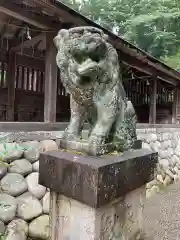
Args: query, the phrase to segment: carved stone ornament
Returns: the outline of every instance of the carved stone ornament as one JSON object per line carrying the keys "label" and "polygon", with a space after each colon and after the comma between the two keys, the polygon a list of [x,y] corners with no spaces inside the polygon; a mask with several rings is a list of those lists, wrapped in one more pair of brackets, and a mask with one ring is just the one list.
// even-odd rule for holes
{"label": "carved stone ornament", "polygon": [[60,30],[54,41],[58,51],[56,60],[60,71],[61,80],[67,91],[70,95],[71,113],[71,117],[69,125],[65,131],[63,137],[64,141],[71,141],[78,142],[82,141],[81,135],[85,121],[89,122],[89,132],[88,141],[86,142],[88,154],[99,155],[114,151],[123,151],[132,148],[137,139],[136,132],[136,116],[135,111],[131,102],[127,100],[124,88],[123,88],[118,56],[117,52],[109,42],[107,37],[102,30],[92,27],[84,27],[78,27],[67,30],[64,29]]}

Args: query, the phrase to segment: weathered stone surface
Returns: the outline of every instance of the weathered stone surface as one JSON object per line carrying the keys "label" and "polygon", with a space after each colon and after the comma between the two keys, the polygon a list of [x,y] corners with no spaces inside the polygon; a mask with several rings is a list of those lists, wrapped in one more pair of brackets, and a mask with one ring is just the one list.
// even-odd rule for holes
{"label": "weathered stone surface", "polygon": [[23,194],[17,198],[18,207],[17,212],[18,217],[19,217],[25,220],[25,221],[30,220],[31,220],[36,217],[38,217],[41,213],[42,215],[42,206],[38,199],[30,193],[28,192]]}
{"label": "weathered stone surface", "polygon": [[169,141],[167,139],[165,142],[164,140],[161,144],[161,148],[163,149],[167,149],[170,145],[169,146]]}
{"label": "weathered stone surface", "polygon": [[147,198],[149,198],[153,196],[160,191],[159,187],[157,186],[153,186],[152,188],[147,190],[146,195]]}
{"label": "weathered stone surface", "polygon": [[19,148],[18,144],[16,143],[4,143],[3,146],[1,144],[0,150],[1,156],[3,160],[3,161],[8,162],[10,162],[14,160],[18,159],[22,156],[23,152],[23,150]]}
{"label": "weathered stone surface", "polygon": [[164,179],[163,179],[162,175],[157,175],[157,180],[162,183],[163,183]]}
{"label": "weathered stone surface", "polygon": [[43,186],[38,183],[39,179],[39,174],[38,172],[34,172],[32,173],[29,175],[28,175],[26,179],[28,187],[28,191],[30,192],[39,199],[40,199],[44,196],[46,191],[46,187]]}
{"label": "weathered stone surface", "polygon": [[24,157],[32,163],[36,162],[39,158],[40,154],[39,150],[37,149],[32,149],[30,150],[24,151]]}
{"label": "weathered stone surface", "polygon": [[180,171],[180,163],[178,162],[174,165],[177,166],[177,167]]}
{"label": "weathered stone surface", "polygon": [[0,220],[4,222],[5,223],[6,223],[14,219],[16,213],[17,205],[15,198],[9,195],[5,194],[0,194]]}
{"label": "weathered stone surface", "polygon": [[23,151],[21,150],[11,150],[13,151],[9,151],[3,158],[4,161],[8,162],[8,163],[18,159],[20,159],[23,154]]}
{"label": "weathered stone surface", "polygon": [[179,172],[179,170],[177,166],[173,166],[175,167],[173,168],[175,172],[175,174],[178,174]]}
{"label": "weathered stone surface", "polygon": [[43,211],[45,214],[49,214],[50,208],[50,192],[49,191],[47,192],[46,193],[42,200],[43,210]]}
{"label": "weathered stone surface", "polygon": [[7,235],[6,240],[25,240],[27,239],[28,231],[28,225],[24,220],[20,219],[16,219],[14,220],[8,224],[6,233]]}
{"label": "weathered stone surface", "polygon": [[24,159],[18,159],[20,160],[16,160],[12,162],[8,170],[11,173],[16,173],[20,174],[24,176],[32,172],[32,165],[28,160]]}
{"label": "weathered stone surface", "polygon": [[5,233],[5,225],[1,220],[0,223],[0,236]]}
{"label": "weathered stone surface", "polygon": [[169,166],[169,161],[166,159],[160,159],[159,162],[159,164],[163,166],[164,168],[168,168]]}
{"label": "weathered stone surface", "polygon": [[40,148],[41,152],[51,151],[56,150],[58,150],[58,146],[56,142],[52,140],[43,140],[45,141],[41,141],[40,144]]}
{"label": "weathered stone surface", "polygon": [[147,143],[142,143],[142,147],[145,149],[147,149],[151,150],[151,148],[149,144]]}
{"label": "weathered stone surface", "polygon": [[174,176],[174,182],[175,184],[179,184],[180,182],[180,173],[178,173],[178,174]]}
{"label": "weathered stone surface", "polygon": [[39,155],[40,143],[37,141],[26,141],[28,142],[21,143],[21,146],[25,148],[24,155],[25,158],[32,163],[33,163],[39,159]]}
{"label": "weathered stone surface", "polygon": [[166,158],[168,158],[169,159],[171,155],[171,150],[170,152],[167,148],[165,151],[164,149],[165,157]]}
{"label": "weathered stone surface", "polygon": [[174,154],[171,158],[171,159],[173,163],[173,164],[180,163],[180,158],[179,158],[175,155]]}
{"label": "weathered stone surface", "polygon": [[179,145],[175,148],[174,153],[174,154],[178,156],[179,158],[180,156],[180,145]]}
{"label": "weathered stone surface", "polygon": [[163,183],[166,187],[167,186],[171,183],[172,183],[172,178],[168,175],[166,175]]}
{"label": "weathered stone surface", "polygon": [[9,231],[9,232],[6,236],[6,240],[26,240],[27,238],[27,237],[20,233],[19,232]]}
{"label": "weathered stone surface", "polygon": [[39,161],[35,161],[37,162],[33,163],[33,171],[38,172],[39,172]]}
{"label": "weathered stone surface", "polygon": [[161,134],[161,141],[164,141],[169,140],[169,132],[165,132]]}
{"label": "weathered stone surface", "polygon": [[155,134],[149,134],[148,139],[147,137],[147,141],[148,143],[152,142],[156,142],[157,140],[157,135]]}
{"label": "weathered stone surface", "polygon": [[168,150],[168,156],[171,157],[174,153],[174,152],[173,148],[169,147],[171,148],[168,148],[167,152]]}
{"label": "weathered stone surface", "polygon": [[154,142],[150,143],[150,145],[151,149],[155,152],[158,152],[160,148],[160,143],[156,141],[154,144]]}
{"label": "weathered stone surface", "polygon": [[28,141],[20,143],[20,145],[23,149],[24,147],[24,150],[39,149],[40,143],[38,141],[34,140],[32,141]]}
{"label": "weathered stone surface", "polygon": [[158,181],[155,179],[146,184],[146,188],[149,189],[151,189],[154,185],[158,184]]}
{"label": "weathered stone surface", "polygon": [[2,191],[12,196],[18,196],[26,191],[28,186],[27,185],[26,181],[22,175],[15,173],[8,173],[2,178],[0,184]]}
{"label": "weathered stone surface", "polygon": [[5,151],[4,144],[0,143],[0,152],[4,152]]}
{"label": "weathered stone surface", "polygon": [[96,208],[106,204],[121,196],[123,196],[128,192],[141,186],[152,180],[152,175],[157,162],[157,154],[145,149],[139,149],[125,152],[121,155],[113,156],[109,155],[98,157],[84,156],[62,151],[53,151],[41,154],[40,159],[40,172],[39,183],[49,188],[53,191],[58,192],[91,206]]}
{"label": "weathered stone surface", "polygon": [[[56,206],[57,210],[56,213],[62,227],[61,231],[57,231],[57,239],[90,240],[98,240],[102,239],[111,240],[109,239],[117,240],[124,239],[128,240],[143,239],[140,234],[143,228],[143,208],[145,200],[145,188],[143,187],[130,192],[123,197],[116,199],[116,201],[105,206],[95,209],[74,200],[70,198],[65,197],[59,194],[57,197],[58,201]],[[52,222],[52,226],[56,224],[56,220]],[[60,219],[65,219],[65,223],[63,220]],[[65,224],[61,224],[63,221]]]}
{"label": "weathered stone surface", "polygon": [[160,174],[163,178],[164,179],[166,175],[165,170],[164,168],[160,167],[160,165],[158,165],[157,170],[157,174]]}
{"label": "weathered stone surface", "polygon": [[169,156],[167,156],[167,151],[160,149],[162,150],[159,150],[158,154],[159,152],[159,156],[161,159],[165,159]]}
{"label": "weathered stone surface", "polygon": [[166,169],[166,174],[170,177],[172,178],[170,179],[174,179],[174,175],[172,171],[170,169]]}
{"label": "weathered stone surface", "polygon": [[[119,71],[119,64],[118,55],[115,49],[106,39],[100,29],[94,27],[90,27],[82,26],[84,27],[65,30],[65,29],[60,30],[54,41],[58,51],[56,59],[57,66],[60,68],[63,73],[61,76],[63,84],[70,96],[71,100],[71,112],[72,112],[69,124],[64,132],[63,139],[72,141],[81,137],[83,128],[88,115],[91,116],[91,121],[89,121],[89,135],[85,151],[95,156],[114,150],[122,152],[133,147],[134,143],[137,139],[136,132],[136,125],[137,119],[134,107],[130,101],[125,96],[125,90],[119,76],[118,77],[113,73]],[[80,62],[77,56],[81,56],[82,60]],[[109,91],[110,88],[117,90]],[[98,62],[95,60],[98,56]],[[97,112],[99,114],[93,114]]]}
{"label": "weathered stone surface", "polygon": [[43,239],[48,239],[49,235],[49,216],[47,215],[43,215],[35,219],[30,223],[29,228],[29,236],[34,238]]}
{"label": "weathered stone surface", "polygon": [[172,172],[170,173],[174,174],[172,175],[176,174],[176,170],[175,172],[176,167],[174,170],[174,166],[170,165],[169,169],[165,171],[167,172],[168,170]]}
{"label": "weathered stone surface", "polygon": [[4,177],[7,172],[7,167],[4,163],[0,163],[0,180]]}

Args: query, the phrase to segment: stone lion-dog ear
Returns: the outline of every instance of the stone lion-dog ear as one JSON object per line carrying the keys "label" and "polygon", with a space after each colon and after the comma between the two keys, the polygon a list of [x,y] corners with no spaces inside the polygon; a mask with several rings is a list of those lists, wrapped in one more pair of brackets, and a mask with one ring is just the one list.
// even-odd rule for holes
{"label": "stone lion-dog ear", "polygon": [[53,39],[55,40],[53,40],[56,47],[58,48],[59,46],[59,42],[63,39],[64,40],[68,38],[69,36],[69,31],[65,29],[61,29],[58,33],[58,35]]}

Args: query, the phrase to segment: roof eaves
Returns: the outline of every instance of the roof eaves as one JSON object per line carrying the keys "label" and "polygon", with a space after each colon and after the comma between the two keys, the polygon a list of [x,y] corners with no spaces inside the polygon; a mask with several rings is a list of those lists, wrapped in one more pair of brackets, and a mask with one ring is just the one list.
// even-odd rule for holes
{"label": "roof eaves", "polygon": [[117,40],[122,42],[122,45],[127,45],[123,47],[127,47],[132,50],[136,51],[137,56],[139,54],[140,54],[147,58],[154,63],[162,66],[172,73],[177,77],[174,77],[180,81],[180,72],[170,67],[163,62],[157,59],[143,50],[137,47],[131,43],[127,41],[121,37],[117,35],[105,28],[98,24],[94,22],[90,19],[79,13],[73,9],[66,5],[60,1],[59,0],[55,0],[55,4],[59,7],[68,12],[83,19],[88,25],[91,25],[101,29],[111,37],[114,39],[118,39]]}

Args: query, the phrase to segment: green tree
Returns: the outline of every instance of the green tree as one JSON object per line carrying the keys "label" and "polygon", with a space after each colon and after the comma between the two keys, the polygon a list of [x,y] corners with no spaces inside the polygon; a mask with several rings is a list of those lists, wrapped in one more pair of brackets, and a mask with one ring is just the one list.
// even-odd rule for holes
{"label": "green tree", "polygon": [[175,53],[177,49],[178,45],[178,39],[179,31],[178,27],[180,18],[180,10],[175,1],[169,0],[154,0],[146,1],[142,0],[138,2],[141,2],[142,7],[139,13],[133,13],[131,17],[128,19],[127,24],[125,30],[124,37],[132,42],[149,53],[158,58],[162,58]]}
{"label": "green tree", "polygon": [[79,1],[75,0],[62,1],[69,5],[99,24],[112,31],[116,30],[116,33],[125,39],[151,54],[155,57],[164,61],[171,62],[170,58],[179,60],[179,55],[176,54],[178,51],[180,39],[180,0],[83,0]]}

